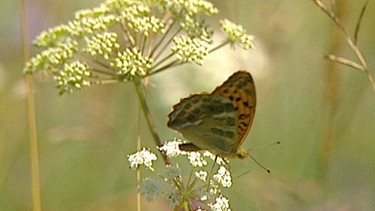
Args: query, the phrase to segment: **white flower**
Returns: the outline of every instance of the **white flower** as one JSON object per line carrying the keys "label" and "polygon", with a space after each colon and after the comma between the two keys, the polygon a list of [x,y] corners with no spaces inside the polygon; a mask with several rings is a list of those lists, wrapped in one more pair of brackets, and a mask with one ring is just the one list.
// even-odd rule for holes
{"label": "white flower", "polygon": [[130,166],[130,168],[134,169],[138,168],[139,165],[145,165],[145,167],[150,168],[152,167],[152,162],[155,160],[157,160],[157,156],[148,149],[144,148],[142,150],[130,155],[128,155],[128,159]]}
{"label": "white flower", "polygon": [[146,75],[149,69],[151,69],[153,60],[152,59],[144,55],[135,47],[131,49],[129,48],[125,49],[125,51],[117,53],[117,57],[110,63],[114,68],[118,69],[118,75],[123,76],[126,78],[124,79],[129,79],[137,75],[142,76]]}
{"label": "white flower", "polygon": [[91,84],[89,80],[87,80],[91,75],[91,73],[87,64],[79,61],[75,61],[71,63],[65,63],[64,67],[64,71],[57,72],[58,75],[54,75],[54,80],[58,83],[58,87],[61,89],[61,93],[67,92],[70,93],[81,88],[90,86]]}
{"label": "white flower", "polygon": [[200,152],[188,152],[188,156],[189,162],[193,165],[191,166],[198,167],[202,167],[207,165],[207,162],[203,157]]}
{"label": "white flower", "polygon": [[240,46],[242,48],[246,50],[247,50],[254,47],[253,42],[254,36],[247,34],[246,35],[246,31],[242,26],[234,24],[234,23],[226,19],[220,22],[222,30],[227,35],[228,39],[231,43],[238,43]]}
{"label": "white flower", "polygon": [[167,157],[178,157],[178,156],[186,154],[186,152],[180,150],[179,147],[179,146],[182,142],[177,139],[175,139],[175,140],[167,142],[162,146],[157,148],[159,149],[159,150],[165,153]]}
{"label": "white flower", "polygon": [[218,185],[212,180],[210,180],[210,185],[209,194],[212,195],[216,195],[220,193],[221,193],[221,191]]}
{"label": "white flower", "polygon": [[117,42],[117,34],[115,33],[103,32],[105,33],[97,34],[89,39],[89,38],[86,37],[87,46],[84,50],[84,52],[86,52],[93,56],[103,56],[104,59],[109,60],[109,59],[115,50],[119,49],[120,45]]}
{"label": "white flower", "polygon": [[199,170],[198,172],[195,172],[195,176],[203,181],[206,181],[208,175],[207,171],[203,170]]}
{"label": "white flower", "polygon": [[135,32],[144,34],[145,36],[149,36],[150,32],[155,33],[159,32],[163,33],[165,32],[164,28],[165,26],[163,22],[159,19],[153,16],[147,16],[145,17],[133,17],[128,19],[128,24],[129,28],[134,29]]}
{"label": "white flower", "polygon": [[216,162],[218,165],[222,165],[230,163],[228,162],[230,161],[226,160],[225,159],[213,154],[212,153],[208,151],[204,151],[203,154],[203,156],[208,157],[214,161],[216,158]]}
{"label": "white flower", "polygon": [[220,166],[220,167],[218,171],[213,177],[213,179],[222,185],[222,186],[227,188],[231,186],[232,184],[231,178],[230,171],[227,170],[224,166]]}
{"label": "white flower", "polygon": [[222,195],[220,195],[220,196],[216,198],[216,200],[214,204],[208,204],[210,208],[214,211],[231,211],[231,210],[229,206],[229,199],[225,197]]}
{"label": "white flower", "polygon": [[204,61],[203,62],[204,57],[208,55],[208,43],[202,40],[196,38],[192,38],[185,36],[181,35],[183,36],[175,37],[173,40],[174,45],[171,47],[172,53],[173,51],[176,55],[178,60],[184,63],[195,63],[199,65],[203,65]]}

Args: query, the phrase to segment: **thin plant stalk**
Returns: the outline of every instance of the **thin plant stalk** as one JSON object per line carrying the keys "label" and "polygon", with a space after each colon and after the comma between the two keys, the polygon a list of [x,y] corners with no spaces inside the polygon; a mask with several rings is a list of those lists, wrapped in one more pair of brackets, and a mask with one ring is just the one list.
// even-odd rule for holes
{"label": "thin plant stalk", "polygon": [[179,63],[179,61],[177,60],[175,60],[166,65],[148,74],[148,76],[155,75],[153,74],[159,73],[166,69],[173,67],[174,66],[181,65],[184,63]]}
{"label": "thin plant stalk", "polygon": [[[143,90],[141,79],[137,78],[135,78],[134,81],[134,83],[137,93],[141,106],[143,112],[149,129],[152,136],[155,142],[156,146],[161,146],[162,144],[162,142],[156,130],[154,120],[152,115],[150,111],[146,102]],[[165,163],[167,164],[171,164],[171,162],[167,157],[166,155],[162,153],[162,157]]]}
{"label": "thin plant stalk", "polygon": [[[141,211],[141,195],[139,191],[138,191],[140,187],[141,181],[141,172],[139,167],[136,172],[137,188],[137,211]],[[141,128],[140,121],[141,111],[139,108],[138,113],[138,117],[137,134],[138,132],[137,139],[137,151],[140,151],[141,149]]]}
{"label": "thin plant stalk", "polygon": [[[35,101],[33,93],[34,93],[32,76],[26,74],[25,80],[27,87],[27,96],[28,130],[29,141],[30,145],[31,165],[32,194],[33,207],[33,211],[41,211],[41,200],[40,177],[39,162],[38,145],[36,125],[35,105]],[[22,38],[23,46],[24,60],[27,61],[30,59],[30,54],[29,44],[27,40],[27,35],[25,15],[25,4],[24,0],[21,0],[21,22]]]}
{"label": "thin plant stalk", "polygon": [[211,53],[223,47],[229,43],[229,41],[226,41],[221,44],[217,46],[210,50],[209,49],[209,53]]}
{"label": "thin plant stalk", "polygon": [[[325,90],[325,102],[327,109],[326,108],[327,115],[325,115],[327,118],[325,122],[325,126],[322,132],[322,136],[319,148],[319,158],[318,173],[317,177],[322,181],[326,181],[327,171],[331,157],[335,150],[337,146],[336,129],[335,121],[337,116],[337,111],[340,105],[341,89],[340,85],[340,81],[341,75],[339,70],[339,66],[334,63],[327,60],[326,66],[325,77]],[[331,26],[331,33],[329,51],[337,54],[342,50],[345,45],[345,40],[341,39],[340,40],[341,32],[337,27]],[[348,1],[342,1],[335,9],[337,16],[341,16],[345,13],[345,9]]]}
{"label": "thin plant stalk", "polygon": [[[319,0],[312,0],[324,13],[328,15],[328,16],[342,32],[344,35],[347,43],[352,50],[354,52],[362,67],[363,68],[355,68],[366,73],[368,80],[370,83],[372,87],[373,91],[375,91],[375,81],[372,75],[369,70],[365,59],[358,47],[357,45],[358,35],[361,23],[365,10],[367,6],[367,0],[361,12],[359,20],[358,20],[355,32],[355,40],[353,41],[349,34],[342,23],[333,10],[329,9],[326,5]],[[333,59],[332,61],[338,62],[345,65],[349,64],[353,64],[353,62],[343,62],[343,57],[339,60]],[[347,65],[351,67],[356,67],[356,65]],[[334,58],[336,57],[329,56],[328,59]]]}
{"label": "thin plant stalk", "polygon": [[172,28],[176,21],[174,20],[168,27],[166,31],[164,36],[161,36],[160,40],[157,43],[152,50],[149,55],[149,57],[153,57],[155,52],[163,42],[164,41],[166,37],[165,35],[168,34],[169,34],[169,33],[172,29]]}
{"label": "thin plant stalk", "polygon": [[32,181],[33,211],[41,211],[41,199],[40,178],[39,161],[38,144],[36,128],[35,102],[33,91],[33,85],[32,76],[26,76],[27,90],[27,104],[28,110],[27,108],[28,116],[28,134],[30,143],[31,165],[32,177]]}

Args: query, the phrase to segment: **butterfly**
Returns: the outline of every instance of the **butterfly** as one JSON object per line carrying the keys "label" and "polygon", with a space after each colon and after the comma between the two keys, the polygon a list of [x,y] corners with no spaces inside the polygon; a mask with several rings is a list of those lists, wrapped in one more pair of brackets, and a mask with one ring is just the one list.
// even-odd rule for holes
{"label": "butterfly", "polygon": [[249,155],[247,150],[241,147],[252,125],[255,113],[256,105],[256,94],[254,82],[249,72],[241,70],[236,72],[226,80],[223,84],[219,86],[211,93],[206,93],[194,94],[180,100],[180,102],[173,106],[172,112],[168,115],[169,119],[167,125],[171,128],[181,133],[191,143],[186,143],[179,146],[181,150],[190,151],[207,150],[216,155],[225,158],[239,158],[244,159]]}

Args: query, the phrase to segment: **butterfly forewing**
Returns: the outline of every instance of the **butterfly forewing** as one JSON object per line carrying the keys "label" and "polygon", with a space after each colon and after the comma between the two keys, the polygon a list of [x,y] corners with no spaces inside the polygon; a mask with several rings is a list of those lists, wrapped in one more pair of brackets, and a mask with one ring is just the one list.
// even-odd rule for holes
{"label": "butterfly forewing", "polygon": [[253,80],[249,72],[243,71],[238,71],[231,76],[220,86],[215,89],[211,94],[218,94],[227,98],[231,100],[234,107],[237,111],[238,125],[238,141],[237,146],[241,145],[245,139],[252,125],[255,113],[256,105],[256,95],[255,86]]}

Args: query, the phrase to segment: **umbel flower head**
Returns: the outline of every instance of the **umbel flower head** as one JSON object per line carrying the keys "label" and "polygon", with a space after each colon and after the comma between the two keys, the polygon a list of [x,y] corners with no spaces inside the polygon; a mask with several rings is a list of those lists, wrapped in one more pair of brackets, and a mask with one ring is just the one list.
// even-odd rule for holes
{"label": "umbel flower head", "polygon": [[193,63],[203,66],[205,57],[213,51],[227,44],[237,44],[246,50],[252,47],[252,35],[247,35],[243,27],[235,24],[226,19],[217,24],[227,36],[227,39],[215,46],[212,39],[214,31],[206,22],[206,18],[219,13],[211,2],[203,0],[108,0],[97,7],[78,11],[70,21],[42,32],[32,43],[41,50],[27,62],[24,68],[24,73],[33,74],[39,71],[48,71],[52,73],[59,89],[61,94],[70,93],[95,84],[132,81],[136,78],[146,77],[175,66],[187,63]]}
{"label": "umbel flower head", "polygon": [[[177,161],[174,166],[166,165],[164,169],[160,171],[153,167],[153,161],[156,161],[156,155],[148,149],[143,149],[128,156],[129,165],[131,169],[136,169],[142,166],[156,174],[156,178],[147,177],[143,180],[138,191],[150,202],[155,198],[160,198],[165,200],[175,210],[202,210],[225,211],[230,211],[229,199],[223,195],[222,188],[230,188],[232,185],[231,173],[226,166],[228,163],[222,159],[215,156],[207,151],[203,153],[199,152],[188,152],[179,150],[178,146],[182,142],[179,140],[172,140],[158,149],[174,159],[181,158],[187,160],[191,166],[189,173],[185,168],[180,168]],[[209,164],[215,162],[218,167],[216,171],[211,172],[213,168]],[[186,179],[184,175],[189,175]]]}

